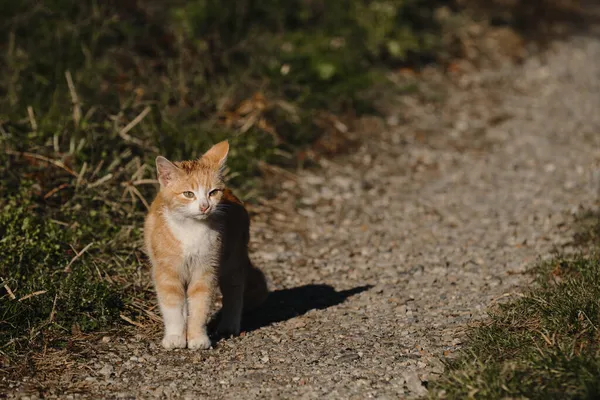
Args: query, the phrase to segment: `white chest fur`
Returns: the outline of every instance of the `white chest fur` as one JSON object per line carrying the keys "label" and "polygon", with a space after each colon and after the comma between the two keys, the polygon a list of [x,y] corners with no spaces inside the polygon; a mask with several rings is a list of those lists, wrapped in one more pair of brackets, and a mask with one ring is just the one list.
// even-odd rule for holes
{"label": "white chest fur", "polygon": [[165,219],[170,230],[177,240],[181,243],[184,259],[184,269],[189,273],[196,269],[201,269],[213,267],[218,257],[220,243],[219,232],[210,226],[207,222],[194,220],[189,218],[179,219],[165,212]]}

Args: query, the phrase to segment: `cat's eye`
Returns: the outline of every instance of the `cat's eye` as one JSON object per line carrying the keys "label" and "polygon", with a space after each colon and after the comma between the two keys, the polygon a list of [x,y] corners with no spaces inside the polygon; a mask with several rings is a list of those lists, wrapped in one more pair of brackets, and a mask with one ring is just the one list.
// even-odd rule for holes
{"label": "cat's eye", "polygon": [[211,197],[215,195],[220,191],[222,190],[220,189],[214,189],[209,192],[209,197]]}
{"label": "cat's eye", "polygon": [[186,191],[182,193],[184,197],[191,199],[195,197],[194,193],[191,191]]}

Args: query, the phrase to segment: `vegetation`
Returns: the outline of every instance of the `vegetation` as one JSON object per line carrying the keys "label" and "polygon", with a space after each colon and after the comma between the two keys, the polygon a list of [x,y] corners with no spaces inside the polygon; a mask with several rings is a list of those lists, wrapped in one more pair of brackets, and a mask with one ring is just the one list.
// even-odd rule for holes
{"label": "vegetation", "polygon": [[386,67],[416,61],[435,52],[438,41],[432,15],[435,2],[422,0],[324,1],[281,0],[224,2],[212,0],[162,2],[53,0],[44,2],[0,0],[3,17],[0,26],[0,244],[0,356],[4,373],[24,355],[45,345],[60,346],[64,332],[88,332],[143,318],[151,291],[141,248],[141,223],[155,190],[153,160],[159,153],[175,159],[195,158],[212,143],[227,138],[232,142],[229,177],[235,187],[247,195],[256,184],[259,161],[294,165],[294,153],[318,138],[325,122],[372,110],[366,92],[382,75],[378,72]]}
{"label": "vegetation", "polygon": [[600,301],[600,257],[597,236],[600,220],[597,213],[586,213],[580,221],[585,229],[576,236],[589,246],[592,239],[593,253],[573,256],[557,256],[554,260],[543,263],[533,270],[537,277],[536,286],[520,299],[501,305],[490,313],[490,321],[472,330],[469,345],[460,359],[450,363],[449,370],[442,380],[435,383],[432,398],[479,398],[483,399],[512,398],[546,399],[559,398],[595,399],[600,397]]}

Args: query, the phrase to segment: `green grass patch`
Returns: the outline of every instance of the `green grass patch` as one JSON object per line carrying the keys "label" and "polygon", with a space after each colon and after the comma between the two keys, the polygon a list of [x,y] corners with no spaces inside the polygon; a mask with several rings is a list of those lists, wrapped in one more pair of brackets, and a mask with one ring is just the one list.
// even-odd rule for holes
{"label": "green grass patch", "polygon": [[546,399],[563,398],[594,399],[600,397],[600,286],[600,256],[596,254],[558,257],[535,268],[537,278],[535,287],[518,300],[503,304],[489,313],[490,320],[483,325],[471,331],[469,344],[460,358],[450,363],[446,375],[434,384],[432,398],[479,398],[483,399],[514,398]]}

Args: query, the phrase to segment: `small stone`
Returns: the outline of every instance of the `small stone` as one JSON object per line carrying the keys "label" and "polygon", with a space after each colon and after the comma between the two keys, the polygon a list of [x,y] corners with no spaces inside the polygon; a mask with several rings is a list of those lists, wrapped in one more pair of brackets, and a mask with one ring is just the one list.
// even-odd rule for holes
{"label": "small stone", "polygon": [[100,374],[106,377],[107,379],[113,373],[114,369],[115,368],[108,364],[106,364],[97,372]]}
{"label": "small stone", "polygon": [[340,362],[350,362],[358,360],[360,357],[358,354],[354,353],[349,353],[344,355],[343,355],[337,360]]}
{"label": "small stone", "polygon": [[391,115],[386,119],[386,123],[390,126],[394,127],[399,125],[400,121],[399,117],[396,115]]}
{"label": "small stone", "polygon": [[427,395],[428,391],[422,384],[421,380],[415,371],[407,371],[402,374],[405,381],[405,385],[408,390],[413,393],[417,396],[423,396]]}
{"label": "small stone", "polygon": [[439,374],[443,373],[445,369],[444,365],[439,359],[435,358],[432,358],[427,361],[431,370],[431,372],[438,374]]}

